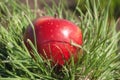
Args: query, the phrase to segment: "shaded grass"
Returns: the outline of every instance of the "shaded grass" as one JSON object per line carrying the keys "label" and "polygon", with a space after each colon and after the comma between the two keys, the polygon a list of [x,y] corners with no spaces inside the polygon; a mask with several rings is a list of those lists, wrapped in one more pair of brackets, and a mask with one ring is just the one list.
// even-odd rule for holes
{"label": "shaded grass", "polygon": [[[50,60],[44,60],[39,56],[37,51],[34,45],[29,41],[31,45],[33,48],[33,54],[37,57],[35,57],[37,61],[33,61],[35,60],[29,55],[29,52],[25,46],[23,40],[23,36],[24,32],[27,27],[27,25],[32,23],[32,19],[33,20],[37,17],[35,9],[36,11],[37,9],[37,5],[34,6],[36,6],[34,11],[29,8],[29,4],[25,5],[27,6],[18,3],[17,0],[4,0],[0,2],[0,10],[2,11],[0,14],[0,79],[5,80],[3,79],[14,80],[26,80],[31,79],[36,80],[34,79],[51,80],[88,80],[86,79],[95,80],[113,80],[120,79],[120,53],[116,51],[118,50],[117,44],[119,40],[119,33],[116,32],[115,28],[116,24],[114,20],[110,20],[110,23],[108,19],[109,2],[108,4],[105,8],[101,10],[100,5],[96,5],[96,1],[94,0],[93,1],[93,3],[90,3],[89,0],[86,0],[86,7],[87,11],[85,15],[77,5],[75,12],[71,13],[69,9],[65,8],[61,1],[59,5],[56,5],[53,0],[53,5],[51,9],[43,0],[43,2],[45,5],[45,15],[53,16],[57,13],[58,17],[67,19],[73,22],[78,25],[82,29],[83,35],[83,39],[84,43],[82,47],[76,44],[72,44],[75,46],[79,47],[83,49],[83,56],[81,56],[76,64],[74,64],[73,58],[71,58],[71,62],[69,65],[67,64],[60,69],[50,65]],[[77,11],[79,15],[80,16],[75,16],[76,10]]]}

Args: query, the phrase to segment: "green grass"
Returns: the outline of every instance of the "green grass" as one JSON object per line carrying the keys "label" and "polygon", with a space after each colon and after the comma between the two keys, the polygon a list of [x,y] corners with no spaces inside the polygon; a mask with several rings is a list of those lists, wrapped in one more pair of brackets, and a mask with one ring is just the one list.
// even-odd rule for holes
{"label": "green grass", "polygon": [[[58,18],[63,18],[68,19],[76,24],[82,29],[83,35],[83,40],[84,42],[82,47],[76,44],[72,44],[83,49],[83,56],[81,56],[76,64],[74,64],[73,60],[71,57],[71,62],[69,65],[67,64],[61,69],[55,67],[51,65],[49,60],[44,60],[39,56],[37,51],[35,47],[31,43],[36,60],[35,62],[30,55],[29,52],[25,46],[23,40],[23,36],[24,32],[28,25],[28,24],[32,24],[32,22],[36,17],[37,4],[35,4],[35,9],[33,10],[30,9],[29,4],[25,5],[18,3],[17,0],[1,0],[0,3],[0,80],[31,80],[29,79],[36,80],[38,79],[43,80],[119,80],[120,78],[120,52],[118,52],[119,44],[118,46],[119,37],[119,33],[117,33],[115,29],[116,24],[115,20],[109,20],[108,15],[109,15],[108,10],[109,12],[109,2],[107,6],[101,10],[101,4],[97,5],[96,4],[96,0],[93,0],[93,3],[90,4],[89,0],[86,0],[86,7],[87,11],[84,15],[79,6],[76,6],[75,10],[76,11],[72,12],[66,7],[68,6],[64,6],[63,1],[60,1],[59,5],[56,5],[53,0],[53,5],[51,9],[43,0],[43,3],[45,3],[45,11],[44,15],[54,16],[56,13]],[[39,13],[39,15],[43,15],[42,13]],[[77,11],[77,16],[76,14]]]}

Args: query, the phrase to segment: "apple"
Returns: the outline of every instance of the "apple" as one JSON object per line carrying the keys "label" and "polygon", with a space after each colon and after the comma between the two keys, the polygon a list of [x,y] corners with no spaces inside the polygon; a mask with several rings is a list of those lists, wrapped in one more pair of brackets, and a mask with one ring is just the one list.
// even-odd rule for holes
{"label": "apple", "polygon": [[46,59],[51,59],[53,64],[63,65],[67,62],[68,62],[71,57],[73,56],[74,60],[77,61],[78,55],[78,51],[81,49],[71,44],[71,41],[79,45],[82,45],[83,41],[82,40],[82,33],[80,28],[73,23],[67,20],[63,19],[62,19],[51,17],[46,16],[44,17],[39,18],[33,22],[35,33],[35,35],[36,39],[34,39],[33,28],[30,26],[29,25],[25,32],[24,36],[24,40],[25,44],[29,51],[31,51],[32,50],[27,40],[28,39],[30,39],[33,43],[34,45],[35,43],[34,44],[35,41],[34,40],[36,40],[37,48],[39,54],[41,55]]}

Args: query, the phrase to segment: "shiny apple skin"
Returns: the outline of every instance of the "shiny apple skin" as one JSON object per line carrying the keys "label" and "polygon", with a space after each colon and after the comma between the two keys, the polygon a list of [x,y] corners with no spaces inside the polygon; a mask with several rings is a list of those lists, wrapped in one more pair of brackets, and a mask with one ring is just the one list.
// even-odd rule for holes
{"label": "shiny apple skin", "polygon": [[[39,53],[40,54],[46,59],[51,59],[53,63],[53,64],[64,65],[67,60],[68,62],[72,55],[74,57],[75,61],[77,61],[78,53],[78,51],[81,49],[76,47],[71,44],[71,41],[79,45],[82,45],[83,41],[82,40],[82,33],[80,28],[71,22],[67,20],[63,19],[56,18],[50,17],[44,17],[40,18],[35,21],[34,20],[33,26],[34,24],[35,33],[36,37],[37,49]],[[33,30],[31,26],[28,26],[28,27],[25,32],[24,36],[24,40],[25,44],[30,52],[31,50],[31,48],[28,42],[27,43],[27,39],[30,39],[34,44],[34,41]]]}

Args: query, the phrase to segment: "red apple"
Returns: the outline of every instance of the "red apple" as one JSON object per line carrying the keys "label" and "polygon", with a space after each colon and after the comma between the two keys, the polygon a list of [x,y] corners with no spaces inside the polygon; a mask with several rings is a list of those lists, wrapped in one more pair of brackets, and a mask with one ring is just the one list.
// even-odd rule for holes
{"label": "red apple", "polygon": [[[72,57],[70,56],[73,56],[76,62],[78,55],[78,50],[79,52],[80,48],[76,47],[71,44],[71,41],[79,45],[82,45],[82,33],[80,28],[71,22],[67,20],[63,19],[56,18],[52,17],[42,17],[38,19],[33,23],[34,26],[36,39],[37,49],[39,53],[40,54],[46,59],[51,59],[54,64],[62,65]],[[27,39],[30,39],[33,43],[34,45],[34,41],[33,30],[31,26],[29,26],[26,30],[25,34],[24,35],[24,40],[25,44],[30,52],[31,48],[28,42],[27,43]]]}

